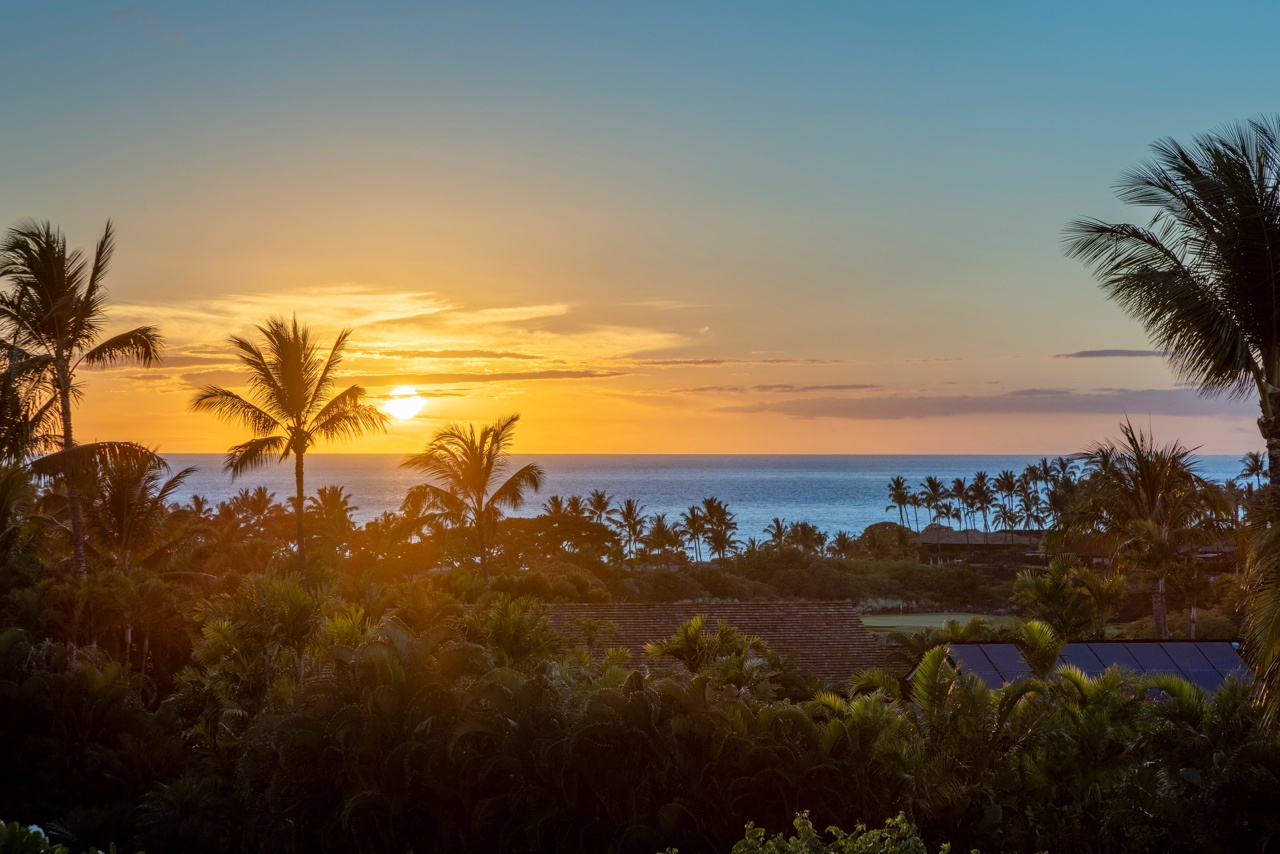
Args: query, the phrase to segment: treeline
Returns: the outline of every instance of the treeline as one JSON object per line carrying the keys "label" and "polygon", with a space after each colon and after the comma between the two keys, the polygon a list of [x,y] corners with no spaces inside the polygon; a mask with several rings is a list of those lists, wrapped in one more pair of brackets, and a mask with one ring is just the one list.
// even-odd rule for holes
{"label": "treeline", "polygon": [[[536,602],[495,596],[478,609],[451,613],[419,588],[405,587],[377,601],[354,602],[305,587],[297,578],[254,575],[193,611],[196,641],[190,661],[173,674],[144,674],[96,648],[36,639],[17,628],[0,634],[0,737],[9,748],[0,759],[0,801],[8,815],[39,824],[76,850],[109,841],[153,851],[315,850],[588,851],[728,851],[749,821],[777,833],[803,810],[817,826],[877,825],[902,811],[932,847],[948,840],[960,850],[1122,850],[1229,851],[1255,849],[1278,829],[1272,794],[1280,780],[1278,741],[1247,686],[1231,684],[1212,697],[1184,681],[1111,672],[1092,679],[1069,667],[1051,670],[1055,650],[1031,656],[1039,675],[995,691],[951,669],[942,646],[924,652],[910,678],[875,671],[860,675],[845,692],[798,695],[784,660],[731,632],[708,630],[692,636],[701,648],[667,673],[613,653],[595,665],[550,632]],[[691,637],[677,635],[669,645],[687,650]]]}

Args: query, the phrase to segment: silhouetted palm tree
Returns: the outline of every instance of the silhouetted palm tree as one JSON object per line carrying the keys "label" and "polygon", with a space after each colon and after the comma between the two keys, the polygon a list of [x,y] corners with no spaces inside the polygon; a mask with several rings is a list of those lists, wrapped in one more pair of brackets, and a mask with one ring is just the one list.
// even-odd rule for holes
{"label": "silhouetted palm tree", "polygon": [[1117,561],[1152,576],[1156,583],[1152,596],[1153,618],[1158,639],[1166,637],[1165,582],[1174,565],[1195,555],[1187,553],[1197,546],[1212,543],[1222,536],[1228,509],[1219,488],[1198,475],[1191,451],[1177,442],[1158,447],[1153,438],[1127,423],[1122,425],[1122,441],[1095,446],[1083,455],[1087,474],[1075,503],[1062,523],[1063,532],[1099,535],[1112,545]]}
{"label": "silhouetted palm tree", "polygon": [[249,428],[255,437],[228,450],[224,467],[234,480],[247,472],[294,457],[296,540],[300,568],[305,572],[306,561],[304,522],[304,460],[306,452],[319,440],[354,439],[371,430],[384,430],[387,418],[377,407],[363,403],[365,389],[355,384],[334,395],[336,375],[351,330],[342,330],[327,355],[322,357],[311,328],[299,325],[296,316],[289,323],[277,316],[256,327],[263,340],[262,346],[236,335],[227,339],[248,372],[249,399],[227,389],[212,385],[203,387],[191,401],[192,410],[211,413]]}
{"label": "silhouetted palm tree", "polygon": [[905,508],[911,504],[911,492],[904,478],[896,475],[888,484],[889,504],[885,510],[896,508],[899,512],[900,524],[906,526]]}
{"label": "silhouetted palm tree", "polygon": [[1262,475],[1267,473],[1268,467],[1266,454],[1259,452],[1248,452],[1240,459],[1243,467],[1240,477],[1253,478],[1260,489]]}
{"label": "silhouetted palm tree", "polygon": [[591,520],[601,524],[605,523],[613,507],[613,498],[602,490],[597,489],[592,491],[588,496],[586,502],[586,508],[588,516]]}
{"label": "silhouetted palm tree", "polygon": [[[72,423],[72,399],[78,394],[74,376],[80,367],[106,367],[132,362],[148,366],[158,361],[163,340],[155,326],[141,326],[102,340],[107,295],[103,283],[114,249],[113,229],[109,221],[91,259],[78,250],[68,250],[63,233],[49,222],[24,222],[9,230],[0,249],[0,281],[6,281],[13,287],[0,296],[0,322],[5,326],[14,357],[21,360],[33,356],[41,358],[61,419],[61,447],[66,452],[75,445]],[[85,575],[84,527],[79,488],[74,478],[67,478],[67,504],[76,574]]]}
{"label": "silhouetted palm tree", "polygon": [[1271,482],[1280,484],[1280,288],[1276,287],[1280,270],[1280,117],[1264,116],[1196,136],[1188,148],[1169,138],[1152,144],[1153,158],[1121,176],[1117,192],[1122,201],[1154,211],[1151,225],[1112,224],[1097,220],[1078,220],[1068,225],[1064,235],[1065,252],[1091,266],[1107,296],[1144,326],[1152,340],[1167,356],[1178,378],[1197,385],[1204,394],[1256,395],[1262,408],[1258,426],[1266,442]]}
{"label": "silhouetted palm tree", "polygon": [[702,508],[697,505],[691,505],[680,517],[680,526],[693,546],[695,553],[695,560],[701,563],[701,542],[707,531],[706,524],[706,518]]}
{"label": "silhouetted palm tree", "polygon": [[452,424],[435,434],[423,452],[409,457],[401,467],[425,473],[433,482],[412,487],[406,500],[442,512],[456,523],[470,528],[476,537],[481,573],[487,588],[489,584],[488,555],[494,530],[505,509],[515,510],[522,506],[528,492],[537,492],[544,480],[544,471],[536,464],[527,464],[507,476],[510,465],[510,449],[519,415],[510,415],[483,427],[478,433],[473,425]]}
{"label": "silhouetted palm tree", "polygon": [[611,512],[610,523],[616,527],[623,538],[625,553],[630,557],[634,557],[637,545],[644,534],[646,522],[643,512],[645,508],[634,499],[626,499]]}

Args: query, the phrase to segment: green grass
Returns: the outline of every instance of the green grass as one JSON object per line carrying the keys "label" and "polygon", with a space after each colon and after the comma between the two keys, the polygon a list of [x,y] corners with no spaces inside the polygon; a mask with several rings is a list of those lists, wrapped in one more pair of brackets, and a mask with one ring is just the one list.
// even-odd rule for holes
{"label": "green grass", "polygon": [[928,627],[938,628],[953,619],[963,623],[975,617],[983,617],[995,628],[1012,626],[1015,621],[1011,617],[982,614],[946,612],[948,613],[916,613],[865,615],[861,617],[862,622],[872,631],[878,634],[886,634],[896,631],[913,633]]}

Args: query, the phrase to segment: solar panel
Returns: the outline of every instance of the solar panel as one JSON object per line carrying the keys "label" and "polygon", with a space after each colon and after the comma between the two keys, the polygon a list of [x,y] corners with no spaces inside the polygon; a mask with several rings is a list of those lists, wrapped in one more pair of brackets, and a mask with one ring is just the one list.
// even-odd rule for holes
{"label": "solar panel", "polygon": [[978,646],[986,655],[1006,683],[1032,674],[1031,667],[1025,662],[1015,644],[979,644]]}
{"label": "solar panel", "polygon": [[1089,676],[1098,676],[1106,669],[1105,663],[1101,661],[1089,644],[1085,643],[1069,643],[1064,646],[1059,659],[1059,664],[1065,664],[1075,666]]}
{"label": "solar panel", "polygon": [[1233,674],[1247,676],[1248,672],[1243,663],[1235,646],[1231,642],[1221,641],[1219,642],[1203,642],[1197,644],[1201,652],[1209,661],[1214,668],[1224,677]]}
{"label": "solar panel", "polygon": [[[1119,664],[1136,673],[1166,673],[1184,678],[1210,692],[1218,690],[1226,676],[1234,674],[1247,680],[1252,675],[1240,658],[1234,645],[1228,642],[1137,642],[1072,643],[1064,645],[1058,664],[1072,664],[1090,676],[1097,676],[1111,666]],[[1031,671],[1015,644],[953,644],[949,650],[958,670],[978,676],[991,687],[1030,675]]]}
{"label": "solar panel", "polygon": [[1120,664],[1135,672],[1141,671],[1142,667],[1129,651],[1126,644],[1119,642],[1097,642],[1089,645],[1104,665]]}
{"label": "solar panel", "polygon": [[1159,643],[1137,643],[1126,643],[1125,647],[1137,662],[1140,672],[1156,672],[1177,673],[1179,669],[1168,655],[1161,647]]}
{"label": "solar panel", "polygon": [[1197,645],[1193,642],[1164,642],[1160,645],[1182,672],[1189,672],[1195,670],[1216,670],[1206,657],[1197,649]]}
{"label": "solar panel", "polygon": [[976,675],[984,681],[989,688],[1000,688],[1004,683],[1004,679],[979,646],[973,645],[953,645],[950,649],[950,654],[959,671]]}

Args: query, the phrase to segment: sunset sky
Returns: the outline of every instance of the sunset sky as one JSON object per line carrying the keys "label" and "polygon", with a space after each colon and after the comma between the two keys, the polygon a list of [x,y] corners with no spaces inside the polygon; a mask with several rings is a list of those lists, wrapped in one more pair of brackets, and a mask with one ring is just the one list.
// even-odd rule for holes
{"label": "sunset sky", "polygon": [[1183,139],[1227,121],[1277,109],[1279,7],[1272,4],[1202,4],[828,3],[307,3],[129,4],[66,0],[6,7],[0,77],[0,228],[30,217],[60,223],[74,245],[90,247],[113,218],[118,248],[110,278],[112,326],[158,324],[170,345],[162,368],[121,368],[89,377],[78,416],[78,439],[134,439],[168,452],[221,452],[244,433],[186,408],[196,386],[239,382],[224,339],[275,313],[294,313],[329,337],[354,326],[346,373],[379,400],[409,384],[429,399],[421,416],[394,424],[388,435],[321,451],[417,451],[442,422],[522,413],[519,452],[1066,453],[1111,434],[1125,413],[1165,437],[1231,455],[1260,448],[1252,403],[1202,399],[1177,385],[1139,327],[1103,298],[1090,274],[1058,248],[1063,224],[1081,215],[1133,221],[1109,188],[1162,135]]}

